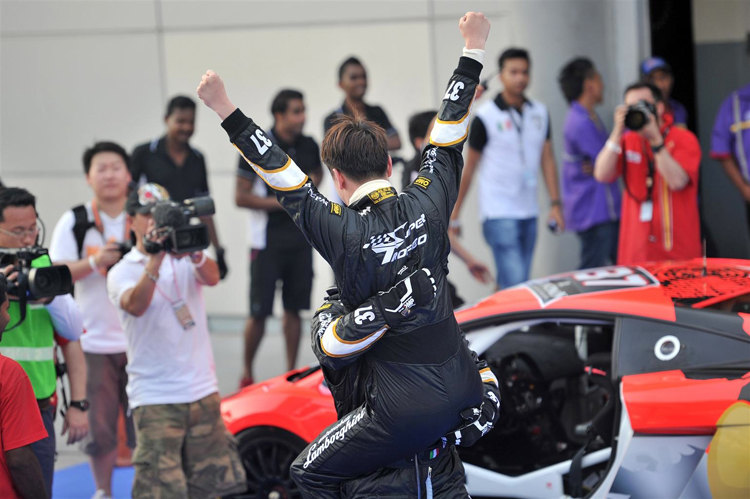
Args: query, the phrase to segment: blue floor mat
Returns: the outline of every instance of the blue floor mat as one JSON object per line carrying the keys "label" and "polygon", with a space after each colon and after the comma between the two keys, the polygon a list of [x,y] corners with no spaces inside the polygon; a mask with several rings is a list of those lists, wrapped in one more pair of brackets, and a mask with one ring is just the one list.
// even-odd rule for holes
{"label": "blue floor mat", "polygon": [[[80,464],[56,471],[54,476],[53,487],[53,499],[88,499],[92,497],[96,491],[92,473],[88,462]],[[113,476],[112,491],[112,495],[113,499],[127,499],[131,497],[131,491],[134,475],[134,470],[131,466],[124,468],[115,468]]]}

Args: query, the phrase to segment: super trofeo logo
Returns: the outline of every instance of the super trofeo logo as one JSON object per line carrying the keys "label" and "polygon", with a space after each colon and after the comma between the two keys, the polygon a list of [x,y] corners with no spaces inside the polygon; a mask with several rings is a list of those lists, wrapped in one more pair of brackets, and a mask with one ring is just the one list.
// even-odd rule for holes
{"label": "super trofeo logo", "polygon": [[[416,248],[426,243],[428,236],[427,234],[421,234],[407,246],[403,248],[404,243],[414,231],[422,229],[426,223],[426,219],[423,213],[418,219],[407,226],[407,222],[405,222],[393,231],[371,237],[369,242],[364,245],[363,249],[371,248],[374,253],[384,253],[381,265],[385,265],[388,263],[404,258],[408,255]],[[403,237],[397,234],[404,229]]]}

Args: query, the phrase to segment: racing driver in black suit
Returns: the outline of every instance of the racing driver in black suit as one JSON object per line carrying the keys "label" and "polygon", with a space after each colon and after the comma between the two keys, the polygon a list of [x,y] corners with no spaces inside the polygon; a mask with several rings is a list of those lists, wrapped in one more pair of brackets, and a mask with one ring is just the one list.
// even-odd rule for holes
{"label": "racing driver in black suit", "polygon": [[[322,433],[292,465],[292,474],[305,497],[341,498],[341,483],[418,454],[464,423],[462,411],[480,406],[484,396],[483,384],[472,354],[464,342],[453,313],[446,281],[449,247],[447,227],[457,195],[463,166],[462,149],[467,136],[471,107],[481,71],[489,23],[482,13],[469,13],[458,22],[465,43],[464,53],[448,84],[428,146],[423,153],[419,178],[399,196],[386,179],[393,173],[384,130],[360,117],[344,117],[328,131],[322,145],[322,156],[333,177],[336,190],[348,209],[326,199],[290,158],[229,100],[220,77],[209,69],[198,87],[198,96],[219,115],[230,140],[247,161],[239,175],[259,175],[276,193],[279,201],[309,241],[333,269],[342,305],[352,311],[382,290],[389,289],[414,268],[428,269],[437,289],[435,298],[394,327],[352,343],[340,337],[334,328],[326,349],[328,356],[351,356],[368,349],[365,359],[364,404]],[[356,317],[364,323],[371,317],[366,314]]]}

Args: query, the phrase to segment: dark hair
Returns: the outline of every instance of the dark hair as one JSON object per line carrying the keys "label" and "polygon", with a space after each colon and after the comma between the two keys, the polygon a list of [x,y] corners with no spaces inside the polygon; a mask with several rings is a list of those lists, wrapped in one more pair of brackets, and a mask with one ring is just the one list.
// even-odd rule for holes
{"label": "dark hair", "polygon": [[411,116],[408,123],[409,137],[410,141],[414,146],[414,141],[418,138],[424,138],[432,121],[438,112],[434,110],[431,110],[418,113]]}
{"label": "dark hair", "polygon": [[36,212],[35,202],[36,202],[35,196],[30,193],[26,189],[14,187],[8,187],[6,188],[0,189],[0,222],[4,222],[4,210],[9,207],[21,207],[32,206]]}
{"label": "dark hair", "polygon": [[357,114],[354,116],[342,115],[334,121],[333,125],[326,134],[322,142],[321,151],[322,160],[329,169],[337,169],[353,180],[359,182],[379,178],[385,175],[387,169],[388,157],[387,137],[384,129],[373,122]]}
{"label": "dark hair", "polygon": [[500,56],[498,61],[499,69],[502,70],[505,62],[510,59],[525,59],[529,65],[531,64],[530,57],[528,51],[524,49],[512,47],[505,50]]}
{"label": "dark hair", "polygon": [[180,109],[196,110],[196,104],[194,100],[187,96],[179,95],[172,98],[168,103],[165,117],[169,117],[175,110]]}
{"label": "dark hair", "polygon": [[83,162],[84,172],[88,175],[91,167],[91,163],[95,155],[102,152],[112,152],[121,156],[127,167],[129,164],[129,156],[124,148],[116,143],[103,141],[105,142],[96,142],[92,147],[85,149],[83,156]]}
{"label": "dark hair", "polygon": [[287,89],[283,89],[273,99],[271,106],[271,112],[274,116],[277,113],[285,113],[288,108],[289,102],[296,99],[303,100],[303,94],[297,90]]}
{"label": "dark hair", "polygon": [[558,77],[558,81],[565,99],[570,103],[580,98],[583,93],[584,85],[585,80],[595,75],[595,69],[591,60],[587,58],[576,58],[571,61],[562,68]]}
{"label": "dark hair", "polygon": [[349,57],[340,65],[339,70],[339,81],[341,81],[343,77],[345,71],[348,66],[352,65],[361,66],[364,70],[364,66],[360,60],[355,57]]}
{"label": "dark hair", "polygon": [[650,90],[656,102],[663,102],[664,98],[662,93],[658,87],[651,83],[647,82],[637,82],[628,86],[625,91],[623,95],[625,95],[629,92],[633,90],[648,89]]}

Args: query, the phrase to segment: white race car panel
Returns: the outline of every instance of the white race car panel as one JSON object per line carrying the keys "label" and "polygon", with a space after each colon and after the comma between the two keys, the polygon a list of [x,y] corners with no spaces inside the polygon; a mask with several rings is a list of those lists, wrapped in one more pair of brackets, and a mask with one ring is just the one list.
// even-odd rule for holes
{"label": "white race car panel", "polygon": [[[690,481],[703,457],[712,437],[711,435],[689,436],[685,435],[671,436],[635,435],[620,467],[619,466],[611,490],[616,493],[625,495],[633,499],[658,497],[671,498],[679,498]],[[701,497],[711,498],[711,494]]]}
{"label": "white race car panel", "polygon": [[[464,464],[467,481],[467,489],[470,494],[489,497],[512,497],[522,499],[561,499],[567,497],[564,493],[563,486],[563,476],[569,473],[572,460],[567,460],[539,470],[516,477],[511,477],[469,464]],[[584,456],[582,463],[582,469],[609,461],[611,454],[612,448],[606,448]]]}
{"label": "white race car panel", "polygon": [[693,475],[691,480],[683,491],[679,499],[711,498],[713,495],[710,489],[708,478],[708,453],[704,453],[702,458]]}
{"label": "white race car panel", "polygon": [[615,494],[610,494],[610,490],[614,481],[616,475],[616,471],[620,468],[626,453],[629,447],[634,434],[627,409],[624,402],[624,397],[621,384],[620,389],[620,405],[621,409],[620,418],[620,426],[616,437],[618,440],[614,462],[611,465],[608,473],[590,499],[624,499],[621,495]]}

